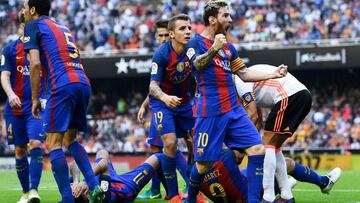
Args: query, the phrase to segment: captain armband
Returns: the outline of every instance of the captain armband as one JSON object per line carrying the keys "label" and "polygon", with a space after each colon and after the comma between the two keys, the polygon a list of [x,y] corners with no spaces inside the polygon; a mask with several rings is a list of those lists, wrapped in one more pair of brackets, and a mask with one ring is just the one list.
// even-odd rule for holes
{"label": "captain armband", "polygon": [[242,97],[242,102],[244,107],[245,107],[249,104],[254,101],[256,101],[255,95],[254,92],[249,92],[245,93]]}
{"label": "captain armband", "polygon": [[239,58],[237,58],[231,62],[231,71],[232,73],[236,73],[238,71],[242,69],[242,70],[246,70],[246,66],[244,62]]}

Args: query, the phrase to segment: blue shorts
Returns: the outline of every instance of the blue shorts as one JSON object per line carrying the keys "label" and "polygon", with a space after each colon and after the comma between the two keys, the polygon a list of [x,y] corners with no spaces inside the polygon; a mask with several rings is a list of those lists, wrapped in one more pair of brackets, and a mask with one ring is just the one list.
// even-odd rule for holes
{"label": "blue shorts", "polygon": [[45,140],[45,139],[42,120],[37,119],[33,117],[31,113],[25,115],[19,116],[5,115],[7,136],[8,144],[10,145],[14,144],[19,146],[23,146],[27,144],[30,140],[38,140],[42,142]]}
{"label": "blue shorts", "polygon": [[160,136],[170,133],[175,133],[178,138],[186,138],[188,134],[194,126],[195,120],[192,113],[192,108],[190,104],[186,104],[177,108],[173,108],[158,106],[152,108],[156,129]]}
{"label": "blue shorts", "polygon": [[156,146],[159,147],[163,147],[163,143],[161,137],[157,131],[156,129],[156,125],[154,119],[154,115],[152,115],[150,123],[150,127],[148,135],[147,143],[150,145]]}
{"label": "blue shorts", "polygon": [[72,83],[58,89],[48,97],[44,113],[44,128],[45,132],[55,133],[56,132],[65,132],[71,129],[77,129],[80,131],[87,131],[87,123],[86,116],[89,99],[91,95],[91,88],[85,84],[77,83]]}
{"label": "blue shorts", "polygon": [[151,179],[153,175],[154,171],[153,167],[147,163],[144,163],[131,171],[123,174],[117,174],[112,165],[109,169],[111,180],[111,202],[115,203],[118,202],[133,202],[139,193],[142,189]]}
{"label": "blue shorts", "polygon": [[230,148],[247,148],[255,145],[262,144],[261,138],[256,128],[247,115],[243,107],[238,107],[223,114],[213,117],[201,117],[197,118],[195,126],[194,145],[194,155],[195,161],[219,161],[223,143],[224,143]]}

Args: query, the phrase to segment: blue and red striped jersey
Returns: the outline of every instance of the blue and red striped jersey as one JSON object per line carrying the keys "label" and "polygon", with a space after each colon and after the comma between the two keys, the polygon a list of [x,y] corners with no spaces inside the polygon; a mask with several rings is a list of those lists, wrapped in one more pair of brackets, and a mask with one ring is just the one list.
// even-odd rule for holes
{"label": "blue and red striped jersey", "polygon": [[71,83],[82,83],[90,86],[90,83],[84,71],[81,60],[79,51],[76,44],[75,39],[68,28],[52,20],[47,16],[43,16],[38,19],[28,22],[25,27],[25,36],[24,40],[25,46],[25,52],[34,49],[40,50],[41,62],[45,67],[46,72],[44,74],[47,78],[48,91],[49,95],[54,92],[59,88]]}
{"label": "blue and red striped jersey", "polygon": [[3,48],[1,60],[1,64],[0,71],[9,71],[11,75],[10,76],[10,83],[12,88],[14,92],[19,98],[22,104],[21,108],[16,109],[12,109],[9,103],[9,100],[7,100],[4,114],[7,115],[19,116],[24,114],[31,113],[31,104],[32,106],[31,93],[30,79],[29,68],[29,61],[26,54],[24,50],[24,43],[19,39],[12,42],[7,45],[7,46]]}
{"label": "blue and red striped jersey", "polygon": [[[151,76],[151,81],[158,81],[160,87],[164,93],[182,98],[181,103],[182,105],[188,103],[191,95],[189,91],[190,79],[191,70],[186,55],[178,55],[175,51],[172,46],[171,41],[169,41],[159,47],[155,52],[152,59]],[[155,98],[150,95],[150,102],[152,106],[161,105],[166,105],[162,102]]]}
{"label": "blue and red striped jersey", "polygon": [[201,190],[205,195],[215,203],[228,202],[236,202],[243,203],[247,202],[247,178],[241,173],[239,168],[235,161],[235,154],[229,149],[227,149],[222,151],[220,160],[214,163],[210,171],[205,175],[203,184]]}
{"label": "blue and red striped jersey", "polygon": [[196,70],[193,63],[194,59],[198,56],[206,53],[213,43],[213,40],[208,39],[198,34],[194,38],[189,41],[186,47],[186,53],[193,71],[198,87],[198,94],[193,107],[194,117],[207,117],[216,116],[227,112],[240,105],[240,102],[237,96],[233,80],[232,73],[233,66],[240,66],[244,64],[239,57],[234,46],[230,43],[227,43],[217,54],[210,63],[210,65],[200,71]]}

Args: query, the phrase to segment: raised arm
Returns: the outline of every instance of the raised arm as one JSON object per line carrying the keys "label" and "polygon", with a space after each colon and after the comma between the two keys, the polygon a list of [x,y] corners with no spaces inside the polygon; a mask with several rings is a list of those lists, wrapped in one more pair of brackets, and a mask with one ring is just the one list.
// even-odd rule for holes
{"label": "raised arm", "polygon": [[[222,49],[226,43],[226,38],[223,34],[219,34],[215,36],[215,39],[213,44],[209,49],[208,51],[203,54],[196,56],[193,62],[194,67],[199,71],[200,71],[209,66],[214,57],[220,49]],[[193,50],[194,52],[196,51],[194,50]]]}
{"label": "raised arm", "polygon": [[280,78],[286,76],[287,72],[287,66],[282,64],[275,70],[275,71],[270,73],[266,72],[259,71],[254,69],[243,68],[235,72],[235,74],[239,76],[244,82],[253,82],[265,80],[269,79],[273,79]]}

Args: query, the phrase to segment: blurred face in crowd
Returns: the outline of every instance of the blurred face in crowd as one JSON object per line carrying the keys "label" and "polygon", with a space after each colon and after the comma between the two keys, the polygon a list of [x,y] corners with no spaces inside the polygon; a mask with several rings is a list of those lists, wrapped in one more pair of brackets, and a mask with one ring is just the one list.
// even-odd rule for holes
{"label": "blurred face in crowd", "polygon": [[175,22],[175,26],[174,30],[170,30],[170,36],[172,40],[174,40],[180,44],[182,44],[184,45],[190,40],[191,36],[191,26],[190,21],[184,20],[178,20]]}
{"label": "blurred face in crowd", "polygon": [[159,44],[163,44],[169,40],[170,40],[170,37],[169,32],[167,28],[157,28],[156,31],[156,37]]}
{"label": "blurred face in crowd", "polygon": [[219,8],[219,11],[216,20],[216,27],[217,25],[216,32],[218,34],[222,34],[226,35],[226,33],[231,26],[232,22],[232,20],[229,9],[226,5],[226,7],[223,7]]}

